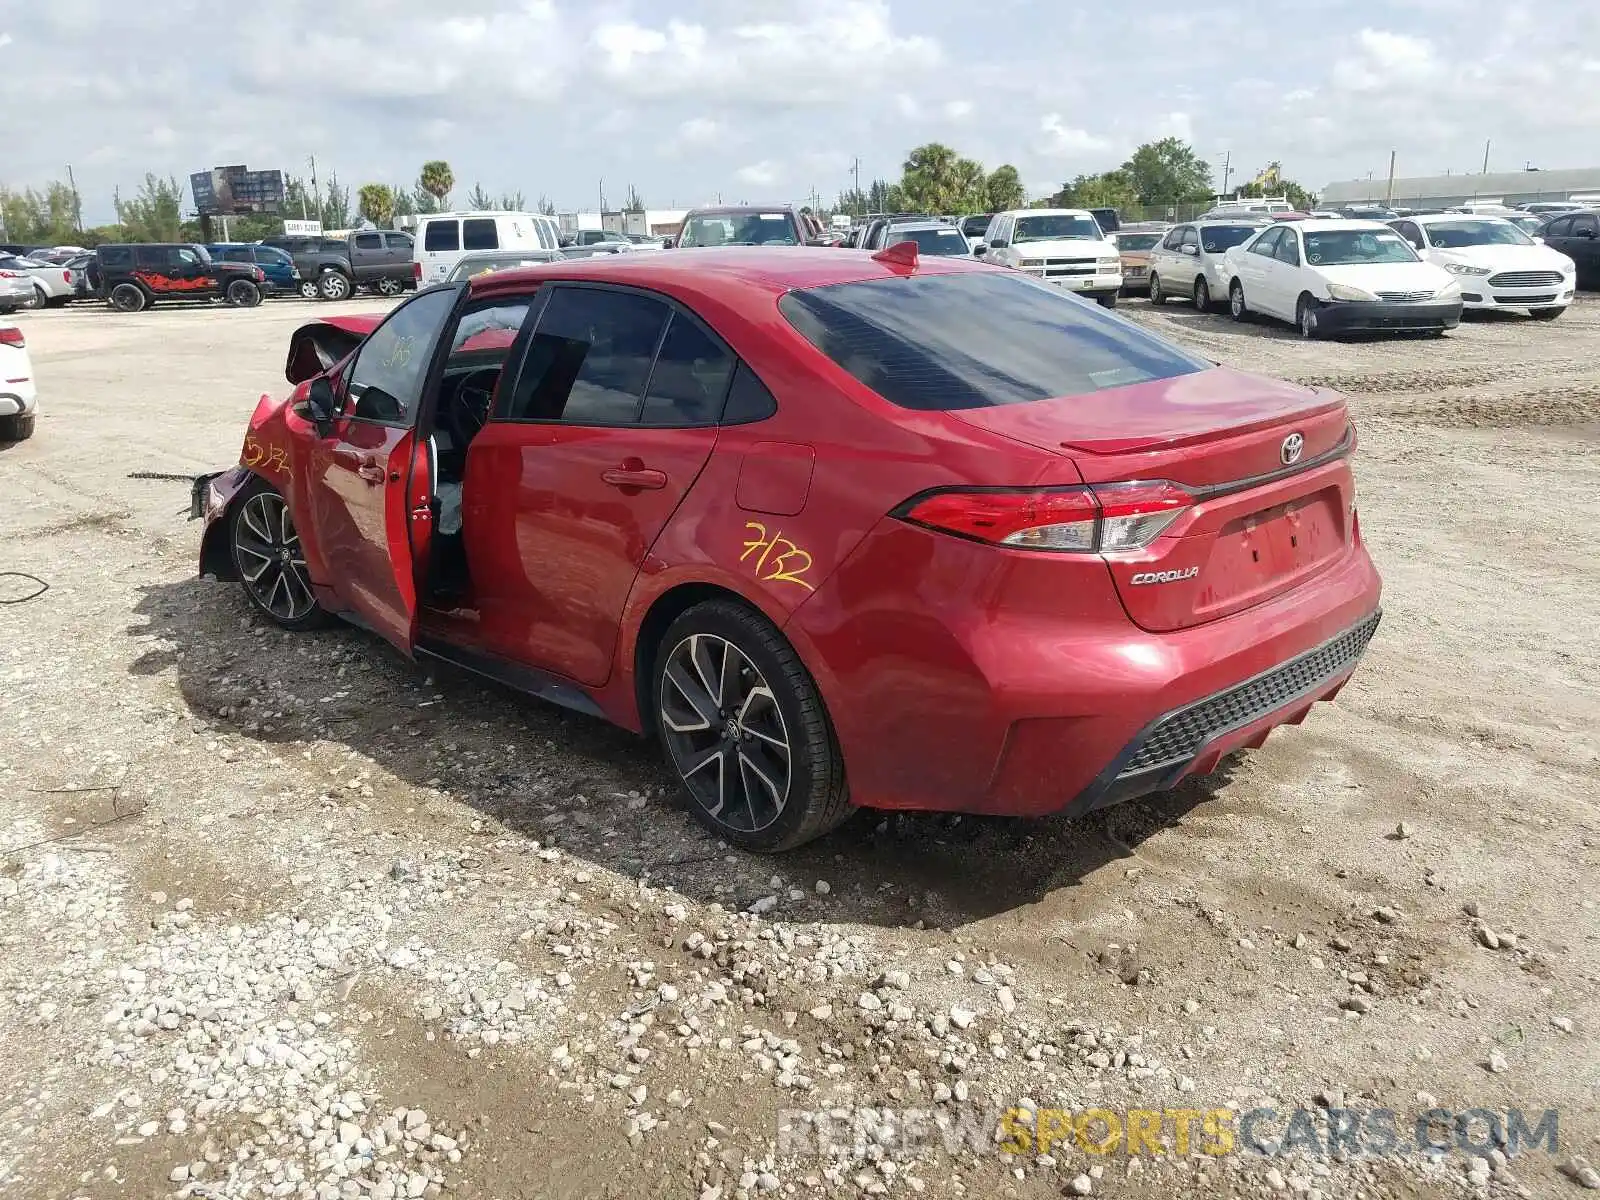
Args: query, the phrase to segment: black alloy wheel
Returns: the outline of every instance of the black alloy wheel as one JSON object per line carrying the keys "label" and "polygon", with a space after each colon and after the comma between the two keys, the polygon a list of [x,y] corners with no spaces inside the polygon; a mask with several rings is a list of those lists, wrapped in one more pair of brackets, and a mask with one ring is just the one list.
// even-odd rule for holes
{"label": "black alloy wheel", "polygon": [[288,629],[310,628],[323,623],[326,617],[313,592],[301,542],[283,496],[264,486],[242,498],[234,512],[231,533],[233,558],[242,586],[251,604],[277,624]]}

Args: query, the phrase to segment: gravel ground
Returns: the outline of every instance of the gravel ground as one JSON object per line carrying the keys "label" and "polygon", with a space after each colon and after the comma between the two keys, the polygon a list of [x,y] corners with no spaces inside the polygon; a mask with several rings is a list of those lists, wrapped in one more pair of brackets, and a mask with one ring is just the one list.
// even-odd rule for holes
{"label": "gravel ground", "polygon": [[[452,674],[430,675],[355,629],[289,637],[256,621],[234,589],[198,582],[185,483],[133,473],[189,474],[231,462],[257,394],[279,391],[286,336],[311,307],[290,301],[247,312],[167,307],[129,317],[86,308],[21,316],[44,396],[36,438],[0,452],[0,570],[37,574],[50,591],[0,610],[0,1189],[14,1197],[746,1197],[762,1195],[1413,1197],[1580,1195],[1600,1157],[1600,925],[1595,906],[1600,735],[1600,616],[1593,530],[1600,525],[1600,301],[1587,299],[1559,321],[1473,320],[1445,340],[1306,345],[1282,331],[1136,302],[1121,311],[1230,364],[1345,389],[1359,421],[1362,528],[1386,577],[1386,620],[1363,668],[1337,702],[1202,781],[1074,823],[861,815],[826,840],[773,860],[711,842],[680,809],[658,755],[629,735]],[[995,1108],[1393,1109],[1407,1122],[1431,1106],[1560,1111],[1560,1151],[1384,1157],[1181,1153],[1002,1155],[989,1135]],[[874,1116],[832,1157],[805,1148],[826,1111]],[[939,1114],[976,1145],[910,1138],[908,1109]],[[26,580],[0,578],[0,600],[26,594]]]}

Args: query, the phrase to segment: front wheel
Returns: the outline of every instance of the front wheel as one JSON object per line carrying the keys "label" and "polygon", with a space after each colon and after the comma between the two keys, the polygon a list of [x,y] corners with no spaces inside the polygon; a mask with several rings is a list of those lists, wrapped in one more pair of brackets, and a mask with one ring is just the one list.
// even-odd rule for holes
{"label": "front wheel", "polygon": [[1320,337],[1319,315],[1317,302],[1308,294],[1303,294],[1299,299],[1297,305],[1297,325],[1303,339],[1314,340]]}
{"label": "front wheel", "polygon": [[1158,275],[1153,274],[1150,276],[1149,291],[1150,303],[1154,306],[1163,306],[1167,299]]}
{"label": "front wheel", "polygon": [[299,281],[298,292],[302,298],[312,300],[317,299],[319,295],[318,285],[316,279],[304,278]]}
{"label": "front wheel", "polygon": [[1203,313],[1209,312],[1212,303],[1208,283],[1204,277],[1198,277],[1194,286],[1193,301],[1196,310]]}
{"label": "front wheel", "polygon": [[253,282],[246,280],[234,280],[228,284],[225,296],[227,303],[232,306],[248,308],[258,306],[262,300],[262,292]]}
{"label": "front wheel", "polygon": [[32,310],[42,309],[47,305],[48,297],[44,288],[35,286],[31,296],[24,302],[23,307]]}
{"label": "front wheel", "polygon": [[1559,318],[1566,310],[1566,306],[1537,308],[1530,310],[1530,316],[1535,319],[1542,320],[1553,320]]}
{"label": "front wheel", "polygon": [[231,518],[230,539],[233,561],[246,596],[252,606],[282,628],[296,631],[317,628],[330,620],[313,592],[301,542],[283,496],[260,481],[236,502]]}
{"label": "front wheel", "polygon": [[1238,323],[1246,320],[1249,314],[1242,285],[1237,279],[1230,284],[1229,293],[1229,310],[1231,318]]}
{"label": "front wheel", "polygon": [[337,269],[322,273],[318,283],[319,293],[325,301],[343,301],[351,296],[352,286],[350,279]]}
{"label": "front wheel", "polygon": [[109,304],[119,312],[130,313],[139,312],[147,306],[148,299],[145,293],[138,285],[130,283],[121,283],[114,287],[109,296]]}
{"label": "front wheel", "polygon": [[657,724],[662,744],[685,789],[694,815],[721,837],[750,850],[769,853],[790,849],[828,832],[851,814],[843,762],[819,690],[790,644],[765,617],[736,602],[718,600],[696,605],[674,620],[659,645],[652,668]]}

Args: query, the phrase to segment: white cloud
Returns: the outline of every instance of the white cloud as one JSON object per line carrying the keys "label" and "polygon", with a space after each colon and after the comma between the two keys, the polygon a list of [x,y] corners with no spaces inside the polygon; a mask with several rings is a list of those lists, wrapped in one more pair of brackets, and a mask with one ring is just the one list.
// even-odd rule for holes
{"label": "white cloud", "polygon": [[752,185],[765,187],[775,184],[781,176],[782,170],[779,164],[772,160],[764,160],[735,170],[735,178],[740,182]]}
{"label": "white cloud", "polygon": [[1173,137],[1189,142],[1194,142],[1193,124],[1188,113],[1179,111],[1162,114],[1151,124],[1149,137],[1139,139],[1146,140]]}
{"label": "white cloud", "polygon": [[894,105],[898,114],[905,119],[914,120],[921,115],[921,106],[915,97],[903,92],[894,95]]}
{"label": "white cloud", "polygon": [[1084,129],[1068,125],[1059,113],[1049,113],[1042,118],[1040,124],[1041,138],[1037,146],[1038,154],[1051,157],[1080,156],[1108,149],[1111,144],[1107,139],[1090,133]]}
{"label": "white cloud", "polygon": [[953,100],[946,103],[943,107],[943,111],[946,117],[953,121],[963,121],[972,115],[974,107],[970,101],[964,100]]}

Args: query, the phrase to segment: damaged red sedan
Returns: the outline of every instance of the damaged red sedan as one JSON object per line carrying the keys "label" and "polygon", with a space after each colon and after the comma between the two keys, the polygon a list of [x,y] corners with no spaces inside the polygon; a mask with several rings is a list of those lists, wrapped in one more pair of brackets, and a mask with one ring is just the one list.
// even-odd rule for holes
{"label": "damaged red sedan", "polygon": [[257,405],[238,467],[196,481],[202,573],[240,582],[252,606],[286,629],[304,629],[338,616],[375,631],[408,655],[451,663],[661,740],[698,817],[731,841],[760,851],[790,848],[828,831],[858,806],[1025,815],[1082,813],[1175,784],[1333,697],[1349,678],[1378,624],[1380,581],[1361,541],[1350,462],[1356,436],[1341,396],[1224,369],[1025,274],[898,247],[875,254],[749,248],[580,260],[486,275],[421,292],[382,317],[329,319],[298,330],[288,352],[289,399]]}

